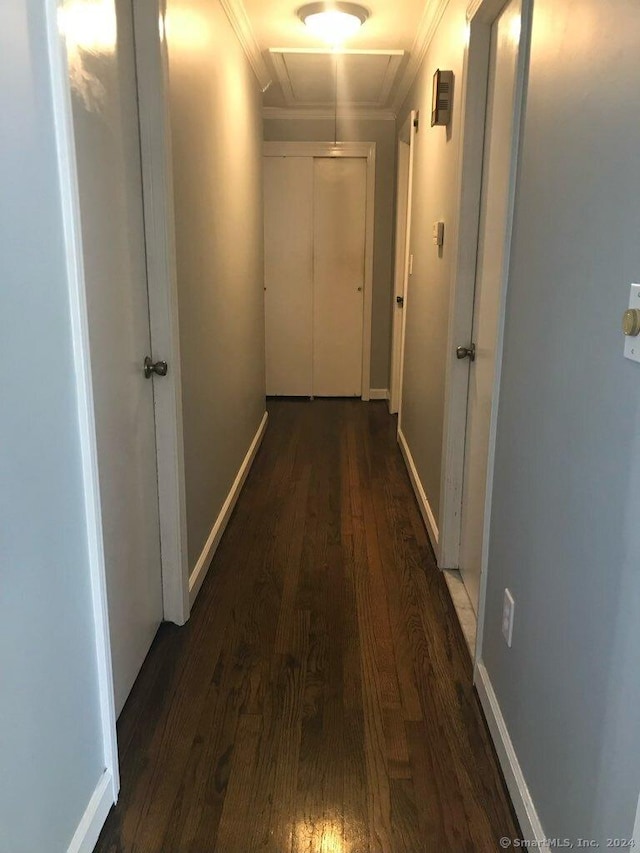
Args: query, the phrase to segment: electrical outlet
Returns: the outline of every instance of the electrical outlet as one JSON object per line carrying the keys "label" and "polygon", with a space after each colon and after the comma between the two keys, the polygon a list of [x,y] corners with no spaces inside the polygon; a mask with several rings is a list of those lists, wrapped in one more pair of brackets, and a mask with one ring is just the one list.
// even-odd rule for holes
{"label": "electrical outlet", "polygon": [[506,642],[508,647],[511,647],[512,641],[513,628],[515,604],[513,597],[509,590],[505,588],[504,597],[502,619],[502,633]]}

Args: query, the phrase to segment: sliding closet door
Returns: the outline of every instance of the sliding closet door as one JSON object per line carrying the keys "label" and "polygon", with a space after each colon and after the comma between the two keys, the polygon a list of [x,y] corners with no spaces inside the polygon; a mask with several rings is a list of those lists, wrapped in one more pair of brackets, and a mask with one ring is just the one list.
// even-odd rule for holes
{"label": "sliding closet door", "polygon": [[312,396],[312,385],[313,250],[313,184],[314,180],[313,159],[309,157],[264,157],[265,241],[266,390],[268,395]]}
{"label": "sliding closet door", "polygon": [[318,396],[360,396],[362,392],[362,351],[365,268],[366,198],[366,160],[361,158],[314,158],[313,250],[314,262],[313,349],[313,395]]}

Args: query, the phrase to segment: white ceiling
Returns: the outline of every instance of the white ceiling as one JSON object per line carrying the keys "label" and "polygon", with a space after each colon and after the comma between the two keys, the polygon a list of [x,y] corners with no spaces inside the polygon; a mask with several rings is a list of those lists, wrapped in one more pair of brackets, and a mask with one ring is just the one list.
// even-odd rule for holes
{"label": "white ceiling", "polygon": [[264,84],[269,77],[273,81],[265,93],[265,107],[272,112],[298,110],[330,111],[334,108],[337,76],[338,103],[341,108],[385,114],[397,109],[417,70],[424,46],[446,5],[446,0],[368,0],[364,4],[371,14],[358,33],[344,45],[344,52],[336,55],[309,32],[296,14],[302,3],[295,0],[221,0],[228,13],[232,11],[242,24],[245,48],[250,45],[257,54],[251,64],[260,66],[259,78]]}

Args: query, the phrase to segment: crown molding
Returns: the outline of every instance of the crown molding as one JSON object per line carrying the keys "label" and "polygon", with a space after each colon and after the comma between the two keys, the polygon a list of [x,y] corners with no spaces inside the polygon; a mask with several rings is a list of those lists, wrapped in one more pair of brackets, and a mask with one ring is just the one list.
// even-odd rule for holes
{"label": "crown molding", "polygon": [[[263,119],[268,120],[272,119],[289,120],[332,120],[336,117],[333,107],[311,109],[296,107],[263,107]],[[396,121],[396,114],[393,110],[380,108],[356,108],[339,108],[337,115],[339,120],[346,119],[380,121]]]}
{"label": "crown molding", "polygon": [[401,81],[397,89],[396,96],[392,106],[397,115],[400,110],[420,69],[432,40],[448,4],[448,0],[427,0],[416,36],[410,54],[410,58]]}
{"label": "crown molding", "polygon": [[272,81],[271,75],[264,60],[242,0],[219,0],[242,47],[263,92],[271,85]]}

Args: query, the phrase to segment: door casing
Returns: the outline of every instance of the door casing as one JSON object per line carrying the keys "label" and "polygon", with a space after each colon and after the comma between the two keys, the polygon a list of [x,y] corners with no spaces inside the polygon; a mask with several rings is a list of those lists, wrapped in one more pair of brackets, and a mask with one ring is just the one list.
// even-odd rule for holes
{"label": "door casing", "polygon": [[168,90],[168,50],[165,34],[165,0],[153,0],[148,3],[133,2],[136,63],[138,82],[141,153],[151,339],[154,353],[169,364],[167,376],[155,384],[154,391],[164,619],[182,626],[188,619],[190,612],[185,473],[178,308],[178,292],[174,218],[170,120]]}
{"label": "door casing", "polygon": [[[401,428],[401,412],[408,285],[410,265],[412,199],[413,187],[413,163],[418,116],[417,111],[411,111],[398,136],[396,202],[397,206],[395,236],[396,241],[394,283],[392,311],[392,354],[389,408],[391,414],[398,413],[398,432]],[[399,296],[403,299],[403,306],[399,307],[396,301]]]}
{"label": "door casing", "polygon": [[[164,21],[164,3],[160,0],[145,4],[133,4],[140,108],[140,121],[152,347],[170,363],[170,370],[155,396],[164,618],[182,625],[189,618],[188,566],[186,547],[186,523],[176,271],[173,220],[171,156],[167,98],[167,53],[163,26],[158,40],[158,20]],[[95,826],[102,825],[110,804],[116,801],[120,784],[107,594],[102,512],[100,497],[94,392],[91,374],[90,330],[82,245],[81,217],[68,64],[64,36],[59,27],[58,0],[46,0],[47,24],[57,152],[61,178],[61,211],[65,226],[65,251],[69,273],[69,288],[87,524],[88,568],[91,578],[105,772],[99,788],[105,796],[96,807]]]}
{"label": "door casing", "polygon": [[489,83],[485,129],[483,182],[474,303],[472,339],[476,354],[474,362],[469,364],[469,385],[466,419],[465,460],[463,483],[460,552],[460,574],[475,613],[478,607],[487,470],[491,404],[494,391],[496,327],[503,292],[509,243],[505,218],[509,213],[509,194],[512,184],[512,154],[515,88],[520,47],[520,29],[522,0],[509,0],[492,28]]}
{"label": "door casing", "polygon": [[[481,201],[487,90],[492,25],[505,6],[505,0],[474,0],[467,9],[468,43],[464,57],[461,93],[463,108],[457,193],[459,200],[455,229],[457,244],[452,271],[447,340],[448,344],[445,379],[444,427],[442,453],[440,540],[439,566],[443,569],[457,569],[459,565],[467,401],[469,378],[467,363],[458,361],[455,353],[457,345],[470,341],[472,331]],[[502,357],[502,345],[520,137],[529,59],[533,0],[522,0],[521,46],[518,63],[513,129],[511,175],[505,243],[505,275],[502,281],[496,347],[488,457],[477,637],[475,658],[476,666],[482,652],[482,629],[485,607],[488,546],[496,430]]]}
{"label": "door casing", "polygon": [[366,215],[365,230],[365,266],[363,324],[362,372],[362,400],[368,401],[370,397],[371,347],[372,311],[374,210],[376,142],[339,142],[335,144],[328,142],[265,142],[263,148],[264,157],[338,157],[365,158],[367,163]]}

